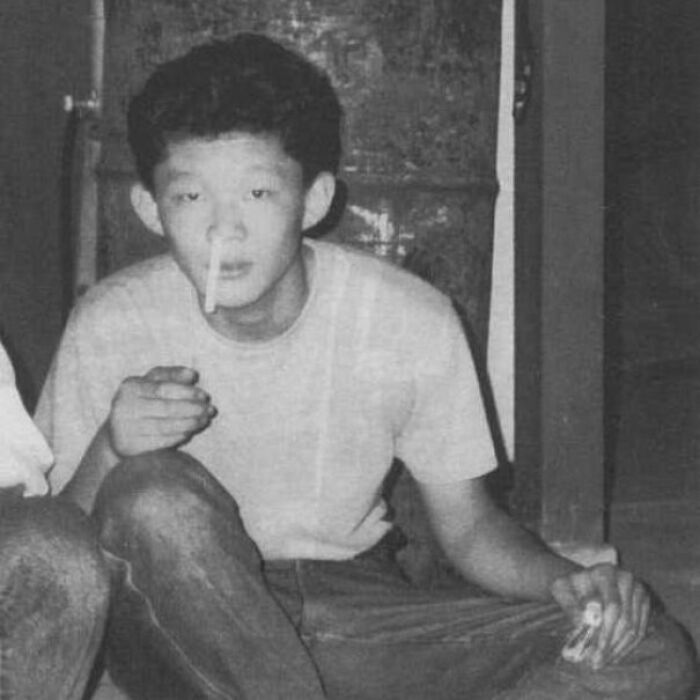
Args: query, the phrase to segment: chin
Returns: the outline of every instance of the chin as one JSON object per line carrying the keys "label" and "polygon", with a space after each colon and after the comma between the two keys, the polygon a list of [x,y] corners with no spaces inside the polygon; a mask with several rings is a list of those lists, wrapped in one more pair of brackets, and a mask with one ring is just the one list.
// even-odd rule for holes
{"label": "chin", "polygon": [[217,300],[217,309],[218,309],[224,312],[240,312],[254,308],[260,300],[260,296],[256,295],[239,295],[237,296],[231,295],[229,296],[223,296]]}

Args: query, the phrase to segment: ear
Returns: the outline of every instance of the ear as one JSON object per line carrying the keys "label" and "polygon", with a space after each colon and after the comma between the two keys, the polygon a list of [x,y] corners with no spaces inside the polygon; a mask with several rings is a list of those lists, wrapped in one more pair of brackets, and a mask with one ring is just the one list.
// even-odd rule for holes
{"label": "ear", "polygon": [[144,225],[152,232],[161,236],[163,235],[163,230],[159,215],[157,203],[150,192],[140,183],[136,183],[131,187],[130,197],[131,203],[134,210]]}
{"label": "ear", "polygon": [[305,197],[305,205],[304,214],[302,222],[302,229],[306,230],[314,226],[318,223],[325,217],[329,210],[334,196],[336,185],[336,178],[329,172],[320,172],[307,190]]}

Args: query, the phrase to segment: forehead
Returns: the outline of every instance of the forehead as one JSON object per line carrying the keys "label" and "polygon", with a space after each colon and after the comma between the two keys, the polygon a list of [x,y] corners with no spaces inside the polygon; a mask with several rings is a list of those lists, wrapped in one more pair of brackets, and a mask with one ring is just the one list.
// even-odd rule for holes
{"label": "forehead", "polygon": [[186,137],[171,138],[166,147],[163,160],[156,166],[155,174],[156,180],[165,181],[181,176],[217,176],[224,172],[228,175],[260,171],[283,177],[297,178],[301,176],[301,166],[285,152],[278,137],[266,134],[261,135],[244,132],[233,132],[210,138]]}

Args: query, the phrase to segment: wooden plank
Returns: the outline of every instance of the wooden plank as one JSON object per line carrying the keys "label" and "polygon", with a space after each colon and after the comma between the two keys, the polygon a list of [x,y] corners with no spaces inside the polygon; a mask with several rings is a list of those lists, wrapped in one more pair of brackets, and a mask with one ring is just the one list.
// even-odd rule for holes
{"label": "wooden plank", "polygon": [[536,50],[534,96],[527,119],[516,135],[516,348],[516,474],[515,507],[549,540],[593,544],[602,542],[604,534],[603,339],[604,207],[604,0],[531,0],[529,17]]}

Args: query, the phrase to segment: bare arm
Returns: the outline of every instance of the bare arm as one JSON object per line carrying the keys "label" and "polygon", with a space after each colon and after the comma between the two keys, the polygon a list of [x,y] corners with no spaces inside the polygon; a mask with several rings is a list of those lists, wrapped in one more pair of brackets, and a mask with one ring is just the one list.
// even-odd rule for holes
{"label": "bare arm", "polygon": [[651,603],[645,586],[630,573],[607,564],[583,568],[553,553],[539,540],[492,503],[481,478],[447,485],[420,484],[420,488],[437,538],[452,563],[464,576],[490,591],[503,596],[556,601],[569,616],[574,624],[580,620],[586,602],[595,599],[603,606],[603,623],[595,645],[588,659],[593,669],[616,662],[625,657],[645,636]]}
{"label": "bare arm", "polygon": [[497,594],[510,597],[545,600],[553,598],[549,588],[555,580],[579,569],[577,565],[553,553],[537,538],[523,528],[493,503],[486,490],[482,479],[472,479],[453,484],[441,485],[421,483],[419,486],[437,539],[451,562],[464,577]]}
{"label": "bare arm", "polygon": [[64,496],[89,513],[92,509],[97,492],[102,482],[111,469],[117,464],[120,459],[111,446],[110,442],[108,424],[104,423],[99,429],[86,451],[74,475],[62,492]]}

